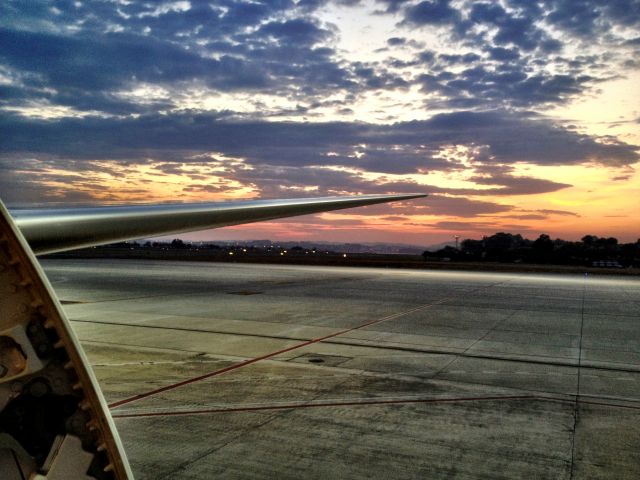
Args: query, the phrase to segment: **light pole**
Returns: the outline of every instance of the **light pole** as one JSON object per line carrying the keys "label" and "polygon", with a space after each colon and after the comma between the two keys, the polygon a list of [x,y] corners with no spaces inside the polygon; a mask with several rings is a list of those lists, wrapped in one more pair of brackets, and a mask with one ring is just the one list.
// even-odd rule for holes
{"label": "light pole", "polygon": [[454,235],[455,241],[456,247],[455,245],[456,250],[460,249],[458,248],[458,244],[460,236],[458,235]]}

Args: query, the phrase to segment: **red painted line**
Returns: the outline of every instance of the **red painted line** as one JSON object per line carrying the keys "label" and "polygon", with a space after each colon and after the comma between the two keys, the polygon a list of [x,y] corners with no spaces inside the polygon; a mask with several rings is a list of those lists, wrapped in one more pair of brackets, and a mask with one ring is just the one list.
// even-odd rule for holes
{"label": "red painted line", "polygon": [[454,296],[419,306],[409,310],[390,315],[321,337],[310,340],[264,355],[243,361],[239,363],[214,371],[195,377],[149,391],[121,400],[112,403],[108,405],[111,409],[164,392],[212,377],[223,374],[272,357],[313,344],[341,335],[376,324],[410,314],[429,307],[440,304],[453,298]]}
{"label": "red painted line", "polygon": [[149,412],[127,413],[120,414],[116,413],[111,415],[115,418],[125,418],[146,417],[169,416],[196,415],[205,414],[251,412],[256,411],[285,410],[296,409],[353,406],[392,405],[415,404],[473,402],[479,401],[514,400],[539,399],[537,395],[512,395],[510,396],[495,396],[463,397],[420,399],[396,400],[375,400],[316,403],[297,403],[282,405],[272,405],[208,409],[161,412]]}

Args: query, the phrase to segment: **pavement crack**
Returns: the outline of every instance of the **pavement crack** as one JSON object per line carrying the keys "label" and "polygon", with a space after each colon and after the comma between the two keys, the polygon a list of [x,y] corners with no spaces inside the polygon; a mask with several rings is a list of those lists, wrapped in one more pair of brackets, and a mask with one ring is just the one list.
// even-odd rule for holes
{"label": "pavement crack", "polygon": [[285,412],[278,412],[271,415],[264,421],[257,424],[245,428],[240,432],[222,444],[214,447],[200,454],[181,463],[157,478],[160,480],[169,479],[174,479],[177,472],[185,469],[199,461],[220,450],[235,442],[248,433],[258,429],[270,423],[289,412],[283,411]]}
{"label": "pavement crack", "polygon": [[577,381],[573,417],[571,456],[570,479],[573,479],[575,474],[576,460],[576,434],[580,419],[580,397],[581,375],[582,348],[584,325],[585,310],[586,288],[587,277],[585,276],[583,283],[581,306],[581,317],[579,341],[577,375]]}

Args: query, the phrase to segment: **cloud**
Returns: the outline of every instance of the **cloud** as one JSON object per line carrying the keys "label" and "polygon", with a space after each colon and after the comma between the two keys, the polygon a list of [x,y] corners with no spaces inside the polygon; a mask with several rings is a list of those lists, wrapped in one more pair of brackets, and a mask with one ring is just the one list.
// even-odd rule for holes
{"label": "cloud", "polygon": [[505,218],[520,220],[543,220],[549,217],[545,216],[547,215],[533,214],[512,214]]}
{"label": "cloud", "polygon": [[389,37],[386,42],[388,46],[395,46],[402,45],[406,44],[406,38],[402,37]]}
{"label": "cloud", "polygon": [[509,205],[505,205],[491,202],[471,200],[464,198],[460,198],[435,195],[430,195],[428,202],[425,202],[425,213],[433,215],[444,215],[460,217],[475,217],[479,215],[485,215],[501,213],[510,211],[513,207]]}
{"label": "cloud", "polygon": [[551,8],[545,18],[546,22],[573,34],[578,36],[587,38],[605,32],[610,32],[615,26],[634,27],[640,25],[640,4],[634,0],[616,0],[612,1],[594,0],[575,2],[568,0],[557,0],[551,3]]}
{"label": "cloud", "polygon": [[[439,221],[426,225],[432,228],[449,231],[468,232],[484,232],[495,231],[500,229],[504,226],[498,222],[486,221]],[[527,228],[523,226],[519,226],[526,230]]]}
{"label": "cloud", "polygon": [[0,120],[0,134],[4,140],[0,146],[0,154],[9,155],[17,153],[45,153],[62,157],[93,159],[100,158],[125,159],[154,157],[158,160],[179,157],[184,159],[194,152],[221,152],[229,156],[245,158],[252,165],[264,164],[284,166],[337,165],[389,173],[408,173],[432,170],[453,170],[463,168],[457,163],[435,155],[448,145],[482,146],[483,163],[504,164],[523,162],[539,165],[568,165],[594,162],[610,166],[632,165],[640,159],[637,147],[609,138],[604,142],[598,138],[563,128],[538,115],[502,111],[482,112],[465,111],[435,115],[429,120],[394,123],[387,125],[339,122],[304,123],[284,122],[225,121],[225,113],[203,114],[148,115],[137,118],[108,118],[63,119],[53,122],[6,115]]}
{"label": "cloud", "polygon": [[[564,103],[581,93],[599,79],[588,75],[551,74],[543,72],[528,74],[522,64],[505,62],[496,66],[487,67],[480,65],[467,68],[455,74],[448,70],[435,73],[422,74],[416,78],[422,86],[422,91],[427,94],[435,94],[444,99],[435,101],[452,108],[463,100],[470,100],[476,105],[495,108],[506,107],[529,107],[550,104],[559,104]],[[470,60],[459,60],[465,64]]]}
{"label": "cloud", "polygon": [[579,217],[580,215],[574,212],[566,211],[562,210],[546,209],[541,209],[536,211],[546,215],[553,215],[570,216]]}
{"label": "cloud", "polygon": [[385,9],[385,13],[395,13],[401,10],[406,4],[410,2],[410,0],[376,0],[377,2],[382,4],[386,7]]}
{"label": "cloud", "polygon": [[318,27],[315,23],[304,19],[290,19],[292,20],[270,22],[262,25],[258,31],[258,34],[265,34],[270,37],[274,38],[279,42],[292,42],[297,44],[310,45],[310,46],[323,41],[327,39],[330,35],[328,31]]}
{"label": "cloud", "polygon": [[510,49],[502,47],[488,47],[487,50],[492,60],[501,61],[501,62],[508,61],[516,60],[520,58],[520,54],[517,49]]}
{"label": "cloud", "polygon": [[459,19],[459,12],[450,6],[449,0],[427,0],[419,3],[406,9],[403,24],[419,26],[426,25],[433,25],[453,23]]}
{"label": "cloud", "polygon": [[[453,5],[447,0],[430,0],[411,5],[403,1],[387,2],[387,13],[403,12],[404,18],[401,24],[411,26],[451,25],[454,35],[477,41],[481,39],[488,40],[499,46],[513,46],[524,51],[532,51],[537,49],[545,53],[556,52],[561,49],[564,39],[551,36],[550,31],[560,32],[566,37],[574,37],[587,40],[624,28],[632,29],[640,24],[640,4],[635,0],[590,0],[579,2],[568,0],[552,0],[542,3],[523,0],[507,0],[501,4],[496,2],[464,2]],[[609,39],[615,38],[615,33]]]}
{"label": "cloud", "polygon": [[530,51],[536,48],[540,48],[546,52],[556,51],[560,49],[561,44],[548,36],[545,31],[535,25],[535,18],[527,15],[514,15],[510,14],[498,4],[482,3],[474,3],[470,13],[470,20],[473,22],[497,27],[497,32],[493,35],[492,39],[495,44],[502,46],[515,46],[525,51]]}
{"label": "cloud", "polygon": [[573,186],[570,184],[557,182],[549,180],[520,176],[520,177],[508,175],[492,175],[487,177],[480,177],[478,176],[470,178],[474,183],[482,185],[500,185],[500,188],[490,189],[484,193],[488,195],[526,195],[547,193],[556,191]]}
{"label": "cloud", "polygon": [[[545,194],[570,187],[571,182],[520,174],[515,166],[599,165],[618,169],[610,176],[617,182],[627,181],[640,158],[638,147],[615,137],[584,134],[582,128],[563,125],[540,113],[597,91],[601,83],[638,67],[632,50],[637,47],[638,2],[593,0],[583,2],[508,0],[494,2],[377,0],[378,15],[390,15],[398,31],[375,38],[376,55],[351,50],[339,19],[328,22],[327,8],[366,8],[358,0],[337,0],[330,4],[313,0],[186,2],[5,2],[0,3],[0,192],[14,203],[31,199],[84,201],[118,199],[105,185],[127,176],[137,179],[127,192],[141,197],[150,184],[178,178],[183,182],[171,195],[180,198],[247,194],[271,197],[356,193],[428,191],[430,202],[412,209],[414,213],[465,218],[488,216],[534,221],[550,215],[577,216],[572,211],[522,210],[506,203],[505,196]],[[364,210],[368,216],[379,214],[407,217],[411,210],[401,205]],[[478,229],[500,226],[496,219],[474,224]],[[422,183],[431,174],[450,181]],[[450,180],[463,177],[464,187]],[[439,42],[426,42],[434,34]]]}
{"label": "cloud", "polygon": [[[256,3],[226,1],[209,5],[201,1],[184,7],[150,4],[98,4],[93,10],[85,4],[59,6],[60,13],[54,14],[48,4],[36,4],[37,8],[21,3],[10,3],[0,8],[6,19],[0,22],[0,64],[22,80],[13,84],[5,103],[22,105],[35,102],[69,106],[82,111],[93,111],[121,115],[180,108],[180,93],[186,89],[237,92],[259,91],[269,94],[318,96],[329,91],[371,88],[366,81],[358,84],[358,76],[334,57],[334,50],[324,45],[333,38],[334,32],[310,17],[284,18],[285,13],[296,12],[295,4],[287,1]],[[140,98],[122,98],[121,92],[135,88],[140,82],[168,89],[164,102],[151,103]]]}
{"label": "cloud", "polygon": [[[454,4],[443,0],[433,0],[410,5],[402,3],[394,4],[391,13],[402,12],[404,20],[399,24],[409,29],[419,26],[427,28],[442,27],[437,34],[465,53],[433,55],[432,51],[418,54],[414,64],[421,62],[430,67],[414,78],[429,96],[428,107],[449,109],[484,108],[519,108],[544,107],[564,103],[596,88],[598,83],[619,74],[621,69],[637,68],[636,63],[627,56],[614,53],[619,45],[631,45],[634,40],[619,35],[622,29],[638,25],[638,2],[622,0],[612,3],[596,0],[581,2],[554,0],[542,4],[517,0],[502,2],[463,2]],[[595,55],[576,55],[564,49],[564,45],[579,44],[582,51],[598,51],[592,47],[597,43],[608,46],[611,52],[605,60]],[[487,53],[485,57],[477,55],[479,49]],[[589,31],[592,38],[584,36]],[[459,65],[468,67],[461,71]]]}
{"label": "cloud", "polygon": [[[77,111],[119,116],[180,110],[185,100],[194,103],[188,92],[197,91],[203,98],[223,92],[267,95],[298,102],[302,108],[281,107],[264,110],[256,100],[254,116],[309,116],[331,96],[342,104],[334,110],[348,116],[366,92],[389,92],[418,85],[427,99],[427,109],[521,109],[559,105],[587,91],[615,73],[612,54],[607,62],[590,55],[549,57],[572,35],[578,35],[577,24],[589,24],[588,29],[597,29],[602,45],[628,43],[631,38],[612,40],[604,28],[635,26],[637,7],[631,2],[591,0],[587,9],[576,8],[573,3],[556,0],[543,4],[514,0],[502,4],[482,2],[463,3],[440,0],[409,2],[394,0],[380,1],[388,14],[400,15],[407,32],[388,39],[384,50],[391,52],[417,47],[415,26],[445,28],[440,34],[460,53],[421,51],[414,60],[356,61],[346,59],[338,48],[339,30],[316,16],[321,3],[311,1],[240,2],[229,0],[218,2],[143,3],[139,2],[60,2],[53,9],[48,2],[4,2],[0,7],[0,67],[8,69],[13,81],[3,87],[2,103],[15,110],[45,106],[64,106]],[[164,89],[162,97],[122,95],[142,85]],[[336,3],[356,7],[360,2],[348,1]],[[206,102],[192,108],[207,111]],[[422,71],[406,70],[423,64]],[[554,29],[564,35],[548,33]]]}
{"label": "cloud", "polygon": [[[223,56],[218,59],[206,58],[178,46],[152,38],[128,34],[110,34],[100,38],[74,37],[2,29],[0,33],[0,43],[4,45],[1,53],[4,64],[26,74],[31,87],[45,91],[37,96],[59,104],[71,105],[81,109],[102,109],[112,111],[110,104],[115,103],[120,109],[124,101],[116,99],[114,93],[118,90],[128,88],[138,82],[162,83],[191,82],[198,78],[212,87],[223,90],[254,89],[266,88],[272,84],[271,78],[260,68],[250,62],[231,56]],[[98,98],[96,102],[89,101],[97,92]]]}
{"label": "cloud", "polygon": [[[510,205],[491,201],[489,197],[539,194],[569,187],[567,183],[515,175],[512,165],[523,162],[551,165],[579,164],[595,161],[626,164],[638,161],[637,153],[632,146],[602,144],[590,137],[549,125],[544,119],[504,112],[478,113],[439,114],[425,122],[406,122],[383,126],[357,123],[229,122],[224,115],[186,115],[125,119],[69,119],[50,122],[13,117],[0,120],[0,135],[8,140],[0,145],[0,168],[9,173],[0,175],[0,187],[6,200],[13,204],[35,201],[109,201],[122,199],[121,185],[112,191],[99,191],[100,187],[129,176],[135,181],[127,195],[144,197],[139,189],[152,180],[157,183],[168,175],[179,175],[185,188],[173,193],[175,199],[197,194],[256,195],[266,198],[367,193],[430,193],[429,201],[423,206],[372,208],[361,215],[404,214],[445,215],[464,218],[518,212]],[[477,187],[455,187],[420,184],[409,176],[417,171],[456,172],[471,168],[477,173],[468,180]],[[484,147],[466,151],[474,167],[462,167],[456,157],[444,158],[438,154],[456,144]],[[530,214],[576,215],[571,212],[540,210]],[[153,178],[140,179],[140,167],[153,173]],[[390,172],[370,178],[368,171]],[[399,180],[392,174],[406,175],[405,180]]]}

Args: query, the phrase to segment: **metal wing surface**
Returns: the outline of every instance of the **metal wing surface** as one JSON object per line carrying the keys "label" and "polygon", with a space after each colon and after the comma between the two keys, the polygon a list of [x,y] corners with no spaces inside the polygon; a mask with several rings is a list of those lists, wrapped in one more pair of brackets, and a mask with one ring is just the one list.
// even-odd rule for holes
{"label": "metal wing surface", "polygon": [[86,208],[12,210],[11,214],[35,254],[45,254],[146,237],[173,234],[308,214],[395,201],[407,200],[427,196],[422,194],[405,195],[372,195],[230,202],[153,205],[113,206]]}

